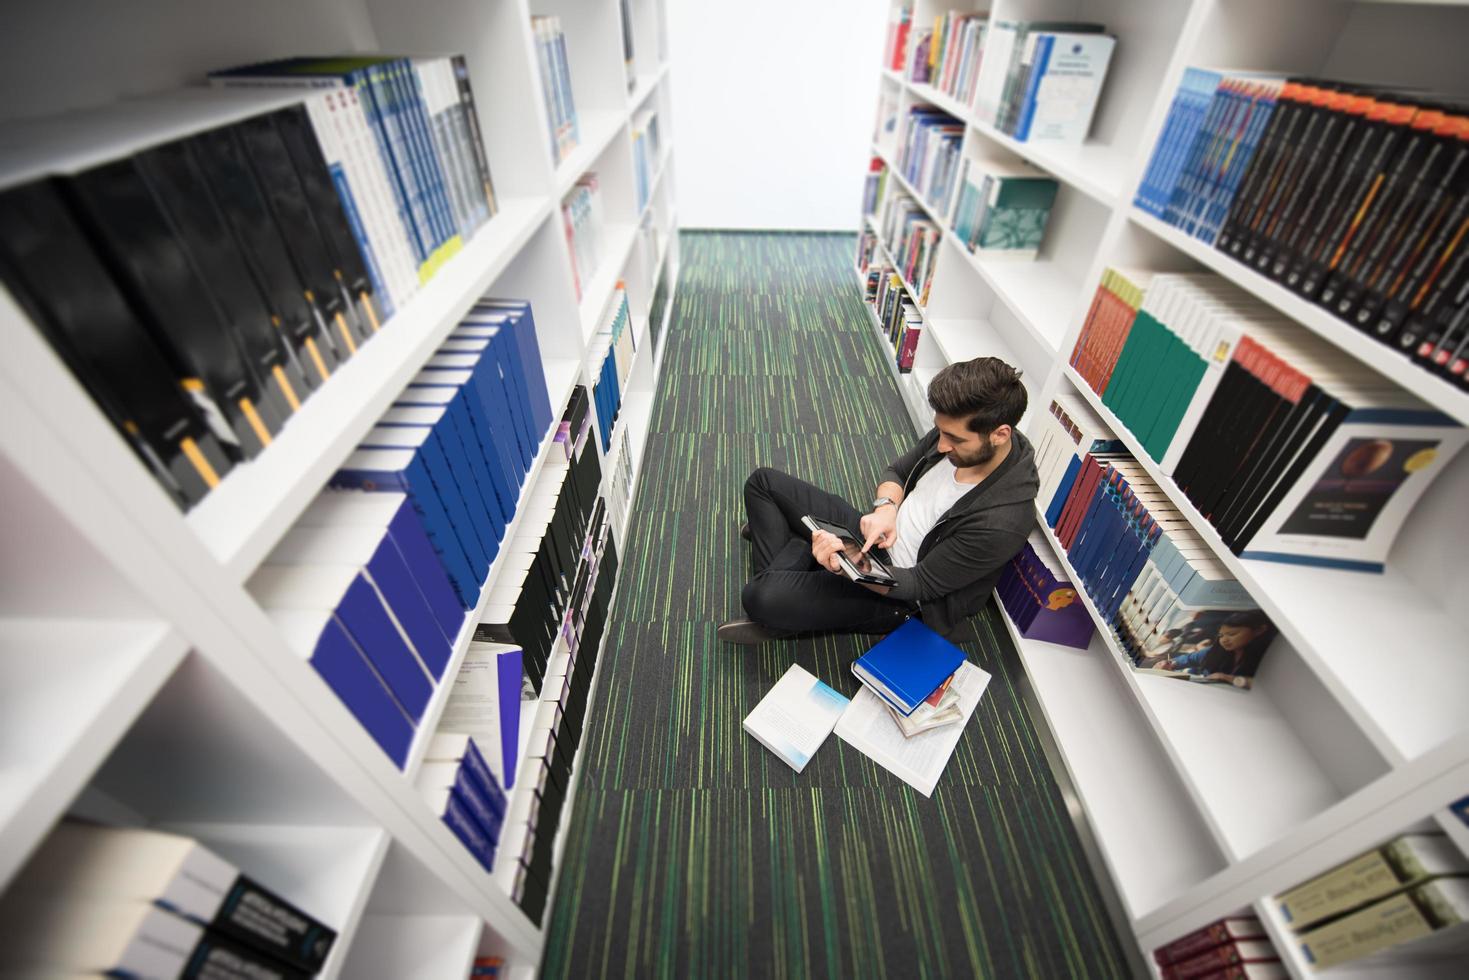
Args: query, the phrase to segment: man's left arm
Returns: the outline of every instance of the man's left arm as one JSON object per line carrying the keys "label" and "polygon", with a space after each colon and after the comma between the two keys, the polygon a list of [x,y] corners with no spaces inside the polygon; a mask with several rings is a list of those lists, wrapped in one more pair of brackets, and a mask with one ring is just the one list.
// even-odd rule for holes
{"label": "man's left arm", "polygon": [[910,602],[929,602],[963,588],[995,572],[1021,550],[1027,536],[1010,530],[979,527],[964,527],[943,538],[912,568],[890,568],[897,584],[889,587],[868,587],[892,599]]}

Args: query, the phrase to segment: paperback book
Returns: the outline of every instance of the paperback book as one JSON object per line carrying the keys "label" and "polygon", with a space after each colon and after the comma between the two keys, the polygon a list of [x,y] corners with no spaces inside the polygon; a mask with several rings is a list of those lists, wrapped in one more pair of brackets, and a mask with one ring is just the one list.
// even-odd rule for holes
{"label": "paperback book", "polygon": [[744,720],[743,728],[753,737],[798,773],[802,772],[831,731],[848,705],[848,699],[822,682],[799,665],[793,664]]}

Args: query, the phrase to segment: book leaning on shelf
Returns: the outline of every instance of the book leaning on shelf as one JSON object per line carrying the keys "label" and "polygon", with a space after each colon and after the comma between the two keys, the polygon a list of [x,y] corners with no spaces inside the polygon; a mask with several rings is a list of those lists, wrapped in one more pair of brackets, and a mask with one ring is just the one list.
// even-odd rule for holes
{"label": "book leaning on shelf", "polygon": [[1025,164],[1008,165],[992,161],[979,161],[967,157],[962,161],[954,185],[949,212],[951,230],[970,252],[984,258],[1034,260],[1041,246],[1058,189],[1058,182]]}
{"label": "book leaning on shelf", "polygon": [[1469,116],[1459,104],[1427,93],[1346,82],[1189,68],[1185,72],[1135,199],[1140,208],[1194,236],[1452,382],[1465,386],[1469,347],[1469,251],[1461,244],[1469,224]]}
{"label": "book leaning on shelf", "polygon": [[295,978],[314,975],[324,966],[336,940],[336,931],[249,877],[190,837],[152,830],[107,827],[65,819],[54,828],[11,883],[0,903],[0,973],[24,970],[51,975],[91,973],[150,976]]}
{"label": "book leaning on shelf", "polygon": [[1397,533],[1418,499],[1466,441],[1466,430],[1354,359],[1213,274],[1140,274],[1116,268],[1105,271],[1069,363],[1210,523],[1233,552],[1244,557],[1380,572]]}
{"label": "book leaning on shelf", "polygon": [[1063,569],[1050,555],[1050,549],[1039,532],[1033,532],[1025,547],[1007,564],[995,587],[995,595],[1022,637],[1087,649],[1094,631],[1094,624]]}
{"label": "book leaning on shelf", "polygon": [[1082,143],[1086,139],[1116,42],[1101,24],[1057,21],[989,21],[973,101],[975,118],[1022,142]]}

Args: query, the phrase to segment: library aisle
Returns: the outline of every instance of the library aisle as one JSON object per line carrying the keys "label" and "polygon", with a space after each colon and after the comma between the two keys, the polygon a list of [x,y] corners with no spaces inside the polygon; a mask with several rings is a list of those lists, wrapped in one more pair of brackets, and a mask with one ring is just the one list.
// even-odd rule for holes
{"label": "library aisle", "polygon": [[878,471],[912,439],[909,420],[851,276],[851,235],[683,233],[681,276],[618,597],[612,613],[595,711],[589,712],[580,778],[541,966],[545,977],[620,975],[679,977],[710,972],[741,976],[1126,976],[1131,972],[1021,694],[1024,676],[993,605],[974,621],[962,645],[993,678],[931,800],[923,797],[834,736],[799,776],[741,730],[741,721],[794,660],[849,697],[858,689],[849,662],[873,642],[865,637],[823,637],[739,648],[716,643],[716,624],[738,613],[749,550],[739,538],[743,480],[757,464],[779,467],[858,501],[870,496]]}

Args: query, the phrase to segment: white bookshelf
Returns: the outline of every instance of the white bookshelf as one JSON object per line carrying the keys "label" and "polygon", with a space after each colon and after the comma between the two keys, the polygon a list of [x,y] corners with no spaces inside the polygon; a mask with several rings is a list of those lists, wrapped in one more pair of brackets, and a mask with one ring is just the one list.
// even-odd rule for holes
{"label": "white bookshelf", "polygon": [[[1281,629],[1250,692],[1222,689],[1134,672],[1090,599],[1085,599],[1098,631],[1086,652],[1026,639],[1006,622],[1141,955],[1224,915],[1253,907],[1265,917],[1269,897],[1409,829],[1441,829],[1469,855],[1469,830],[1444,807],[1469,791],[1469,662],[1456,615],[1468,599],[1460,557],[1469,538],[1460,511],[1469,487],[1469,459],[1459,457],[1428,491],[1396,543],[1381,576],[1239,559],[1067,363],[1102,272],[1108,265],[1215,272],[1451,417],[1469,423],[1469,397],[1279,286],[1132,206],[1132,199],[1184,69],[1192,65],[1262,70],[1463,91],[1462,59],[1450,40],[1469,32],[1469,5],[1305,0],[1287,5],[1267,0],[916,0],[914,31],[951,9],[988,10],[991,20],[1070,19],[1102,22],[1119,39],[1089,137],[1080,147],[1021,144],[977,119],[962,101],[881,66],[883,92],[896,95],[899,121],[914,104],[936,105],[965,125],[960,153],[974,160],[1025,161],[1056,178],[1059,191],[1037,262],[1004,263],[975,257],[949,235],[944,206],[928,203],[897,169],[898,147],[893,135],[873,144],[872,153],[889,164],[888,192],[905,191],[943,231],[912,374],[895,376],[918,432],[931,426],[925,384],[944,365],[987,354],[1021,366],[1031,401],[1024,432],[1057,393],[1078,393],[1105,419],[1213,550]],[[1289,974],[1301,980],[1316,974],[1287,943],[1285,924],[1266,917]],[[1392,965],[1374,960],[1330,975],[1379,976]],[[1047,529],[1051,549],[1069,571],[1066,555]],[[859,228],[876,232],[876,218],[864,218]]]}
{"label": "white bookshelf", "polygon": [[[588,384],[587,347],[616,280],[626,280],[644,343],[654,285],[661,273],[677,283],[678,253],[673,197],[674,145],[662,0],[634,0],[635,86],[628,90],[617,0],[449,0],[426,7],[376,0],[327,0],[317,3],[144,0],[124,12],[99,0],[64,0],[5,13],[0,124],[198,82],[209,69],[297,54],[365,51],[463,53],[468,63],[499,211],[297,414],[261,458],[238,467],[187,517],[171,504],[9,296],[0,291],[0,409],[8,421],[0,435],[0,575],[0,890],[62,815],[70,813],[193,834],[341,933],[323,976],[464,977],[475,955],[501,955],[514,976],[532,976],[539,963],[544,935],[421,800],[411,781],[502,562],[492,565],[478,605],[468,613],[403,771],[395,767],[310,667],[296,657],[244,585],[388,405],[480,295],[530,300],[553,411],[559,417],[575,384]],[[532,14],[559,14],[565,34],[581,134],[579,146],[559,164],[553,160],[530,21]],[[586,171],[597,172],[605,217],[597,267],[579,302],[561,215],[562,197]],[[635,200],[630,118],[647,107],[658,111],[661,149],[645,207]],[[622,410],[640,463],[662,359],[640,356]],[[546,435],[527,476],[523,501],[555,446]],[[657,233],[658,247],[636,247],[645,216]]]}

